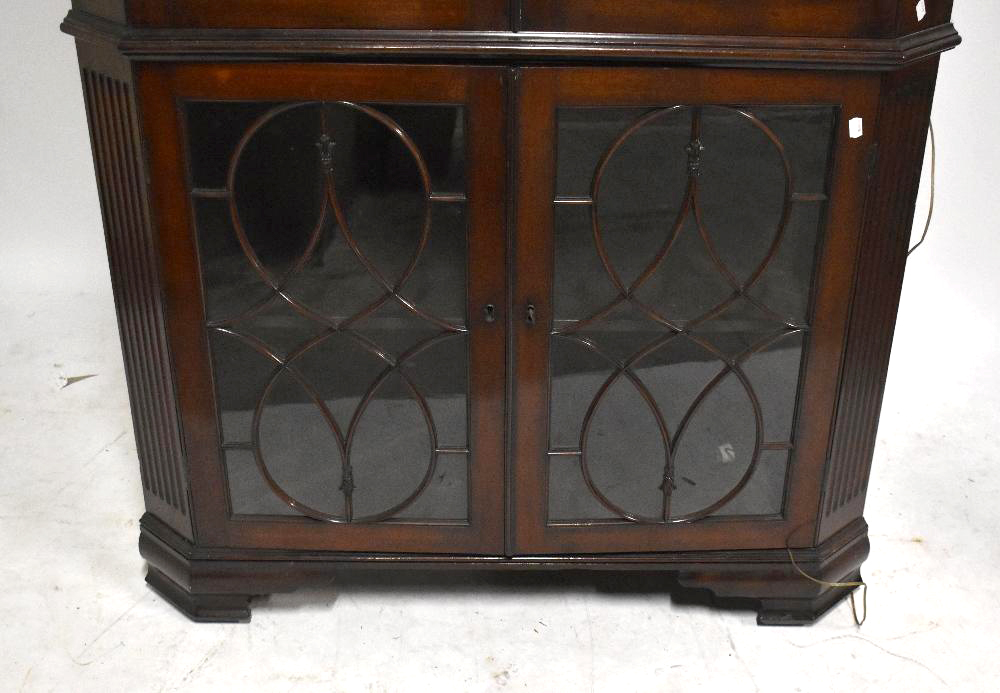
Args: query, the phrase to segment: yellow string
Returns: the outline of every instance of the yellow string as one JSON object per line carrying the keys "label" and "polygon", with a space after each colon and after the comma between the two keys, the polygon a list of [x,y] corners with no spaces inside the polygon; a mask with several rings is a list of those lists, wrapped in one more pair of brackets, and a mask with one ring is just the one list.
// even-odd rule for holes
{"label": "yellow string", "polygon": [[[853,618],[857,627],[861,627],[867,618],[867,585],[864,581],[832,582],[821,580],[810,575],[803,570],[797,563],[790,547],[785,545],[792,565],[797,572],[805,578],[819,585],[832,588],[848,588],[852,590],[849,596]],[[859,620],[855,600],[855,595],[853,590],[858,587],[863,587],[862,599],[863,609],[863,616]]]}
{"label": "yellow string", "polygon": [[[796,562],[790,546],[786,543],[786,548],[793,568],[803,577],[819,585],[831,588],[851,589],[849,596],[854,622],[860,628],[867,619],[867,594],[868,586],[864,581],[832,582],[821,580],[806,573]],[[936,141],[933,123],[929,121],[929,134],[931,153],[930,185],[928,214],[922,235],[918,242],[908,250],[907,257],[915,251],[925,242],[931,225],[934,213],[936,193]],[[863,615],[859,620],[854,591],[857,587],[862,587],[862,597]]]}

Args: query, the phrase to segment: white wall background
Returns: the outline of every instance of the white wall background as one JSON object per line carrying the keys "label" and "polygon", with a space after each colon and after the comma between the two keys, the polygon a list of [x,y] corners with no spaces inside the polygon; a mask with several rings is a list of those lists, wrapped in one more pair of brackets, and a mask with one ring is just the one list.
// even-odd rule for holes
{"label": "white wall background", "polygon": [[[943,59],[934,117],[939,142],[937,211],[929,241],[911,260],[907,273],[867,515],[875,547],[864,572],[872,584],[872,619],[859,634],[842,607],[810,631],[756,631],[751,618],[672,606],[666,597],[631,608],[579,590],[535,592],[529,597],[502,587],[382,590],[348,582],[339,593],[259,607],[252,626],[193,628],[144,589],[134,544],[141,503],[98,205],[73,42],[57,31],[67,0],[5,0],[0,6],[0,544],[5,549],[0,578],[0,690],[141,690],[210,687],[405,690],[485,690],[546,684],[549,690],[675,690],[698,680],[720,690],[998,690],[995,623],[1000,617],[997,498],[1000,414],[1000,87],[1000,1],[956,0],[955,21],[966,42]],[[97,372],[101,376],[61,391],[61,377]],[[917,218],[926,207],[926,184]]]}

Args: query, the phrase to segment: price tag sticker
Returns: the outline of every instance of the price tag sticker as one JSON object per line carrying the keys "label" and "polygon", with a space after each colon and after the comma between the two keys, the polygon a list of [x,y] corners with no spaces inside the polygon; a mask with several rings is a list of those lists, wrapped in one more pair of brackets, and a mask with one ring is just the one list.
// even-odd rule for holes
{"label": "price tag sticker", "polygon": [[861,138],[864,134],[863,125],[863,118],[859,117],[849,119],[849,134],[850,138],[855,139]]}
{"label": "price tag sticker", "polygon": [[916,14],[918,22],[922,21],[926,17],[927,13],[926,4],[925,0],[919,0],[916,4]]}

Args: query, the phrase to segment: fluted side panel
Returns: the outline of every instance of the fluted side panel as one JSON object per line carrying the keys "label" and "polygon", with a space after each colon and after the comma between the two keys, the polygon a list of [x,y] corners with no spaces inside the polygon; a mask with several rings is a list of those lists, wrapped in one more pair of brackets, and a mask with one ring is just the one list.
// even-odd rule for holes
{"label": "fluted side panel", "polygon": [[101,72],[84,68],[82,76],[108,251],[143,485],[148,509],[186,536],[192,536],[181,443],[160,293],[160,283],[155,245],[143,186],[144,180],[137,119],[130,85]]}
{"label": "fluted side panel", "polygon": [[834,433],[824,492],[822,537],[827,536],[862,513],[874,449],[917,194],[919,185],[937,64],[931,69],[923,65],[908,76],[909,84],[903,76],[887,78],[880,108],[878,127],[878,162],[867,205],[842,374],[842,380]]}

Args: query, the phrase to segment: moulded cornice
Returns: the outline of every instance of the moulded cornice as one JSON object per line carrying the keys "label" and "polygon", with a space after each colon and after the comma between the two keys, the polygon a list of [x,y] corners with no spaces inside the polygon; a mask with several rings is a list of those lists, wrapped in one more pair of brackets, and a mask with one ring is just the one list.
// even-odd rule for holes
{"label": "moulded cornice", "polygon": [[801,37],[604,34],[584,33],[427,31],[173,29],[128,27],[73,9],[62,25],[64,31],[83,41],[110,43],[122,54],[134,60],[200,60],[250,58],[288,59],[326,57],[342,59],[408,59],[450,61],[507,61],[562,60],[572,62],[606,61],[675,63],[720,66],[779,67],[882,71],[898,69],[958,46],[962,39],[951,22],[898,38],[874,39],[841,39]]}

